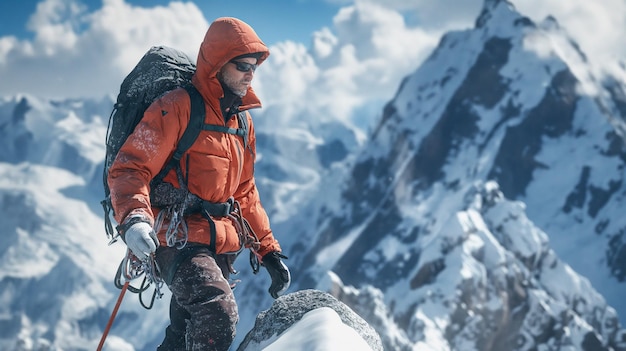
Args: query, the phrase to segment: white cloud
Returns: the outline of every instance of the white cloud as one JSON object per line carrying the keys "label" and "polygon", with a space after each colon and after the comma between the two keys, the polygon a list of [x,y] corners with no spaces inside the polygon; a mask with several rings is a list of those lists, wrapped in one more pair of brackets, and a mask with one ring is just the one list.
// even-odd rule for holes
{"label": "white cloud", "polygon": [[[425,29],[439,31],[444,30],[469,28],[473,24],[475,19],[479,15],[483,0],[440,0],[436,1],[428,0],[356,0],[358,2],[376,4],[385,8],[403,13],[410,21]],[[347,5],[354,2],[355,0],[325,0],[330,3]]]}
{"label": "white cloud", "polygon": [[302,113],[318,116],[320,120],[340,118],[344,120],[370,118],[375,116],[352,116],[356,112],[371,104],[377,106],[375,113],[380,113],[380,106],[393,97],[402,78],[415,70],[436,44],[442,32],[409,27],[399,13],[378,4],[358,0],[355,4],[342,8],[333,19],[333,28],[322,28],[314,34],[311,50],[307,50],[301,44],[277,45],[272,48],[272,56],[258,73],[257,82],[261,83],[264,105],[271,109],[272,120],[278,116],[283,120],[297,120],[297,116]]}
{"label": "white cloud", "polygon": [[535,21],[541,21],[549,15],[555,17],[560,24],[580,46],[584,53],[594,62],[600,64],[626,58],[626,47],[623,43],[623,39],[626,35],[626,2],[622,0],[600,0],[596,1],[578,0],[559,1],[555,0],[550,1],[540,0],[514,0],[515,7],[521,13],[526,15]]}
{"label": "white cloud", "polygon": [[87,13],[83,5],[73,0],[45,0],[38,4],[36,13],[31,16],[28,26],[34,33],[34,40],[19,40],[13,37],[0,37],[0,95],[11,95],[17,93],[28,93],[45,97],[97,97],[116,92],[123,78],[152,45],[171,45],[189,53],[194,60],[200,43],[208,26],[200,10],[191,2],[174,2],[165,7],[144,8],[132,6],[121,0],[104,0],[102,8],[92,13]]}
{"label": "white cloud", "polygon": [[[483,5],[481,0],[338,0],[345,5],[334,17],[332,28],[321,28],[313,34],[313,42],[310,48],[300,43],[285,41],[273,46],[271,59],[258,71],[255,86],[267,108],[274,109],[273,115],[283,120],[296,120],[299,113],[317,113],[321,118],[331,115],[346,118],[359,113],[368,105],[376,105],[380,114],[380,106],[392,97],[404,76],[414,71],[435,46],[444,30],[471,28]],[[23,40],[13,37],[0,37],[0,96],[23,92],[46,97],[64,97],[99,96],[116,93],[122,80],[150,46],[160,44],[173,46],[186,52],[194,59],[209,22],[192,2],[173,2],[168,5],[148,8],[132,6],[122,0],[104,0],[101,9],[90,12],[77,0],[43,0],[28,23],[35,36],[32,40]],[[626,48],[620,41],[626,33],[626,3],[622,0],[600,0],[591,2],[584,0],[513,0],[517,10],[538,22],[551,13],[576,40],[587,55],[600,62],[624,56]]]}

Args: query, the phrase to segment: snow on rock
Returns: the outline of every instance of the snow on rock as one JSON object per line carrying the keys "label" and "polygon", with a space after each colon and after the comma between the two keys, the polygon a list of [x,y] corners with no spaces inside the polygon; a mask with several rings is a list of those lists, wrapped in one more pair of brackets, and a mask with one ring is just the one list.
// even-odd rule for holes
{"label": "snow on rock", "polygon": [[326,293],[316,290],[302,290],[279,297],[268,310],[258,314],[254,328],[247,334],[237,350],[242,351],[272,351],[300,349],[323,351],[344,350],[348,349],[357,351],[383,351],[382,345],[379,334],[358,315],[343,303]]}

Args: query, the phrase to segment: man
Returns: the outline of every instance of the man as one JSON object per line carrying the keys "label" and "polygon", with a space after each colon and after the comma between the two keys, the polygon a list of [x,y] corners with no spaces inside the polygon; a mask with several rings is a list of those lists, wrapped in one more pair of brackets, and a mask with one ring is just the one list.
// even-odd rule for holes
{"label": "man", "polygon": [[[134,255],[143,260],[155,258],[162,277],[172,292],[170,307],[170,324],[159,350],[228,350],[234,338],[239,313],[228,278],[234,257],[242,250],[242,232],[252,234],[254,250],[271,276],[270,294],[277,299],[290,285],[290,272],[282,261],[281,249],[270,228],[268,217],[260,202],[253,173],[256,149],[254,128],[248,109],[260,107],[261,103],[250,85],[256,69],[269,55],[269,50],[249,25],[235,18],[219,18],[211,24],[201,45],[192,82],[204,101],[206,114],[205,123],[236,129],[247,123],[247,134],[240,135],[205,129],[181,159],[180,168],[171,170],[163,179],[172,192],[186,190],[185,202],[157,208],[150,193],[150,183],[170,158],[190,119],[190,94],[184,89],[177,89],[156,100],[146,111],[142,120],[120,150],[110,170],[108,179],[115,216],[123,239]],[[245,111],[246,123],[240,123],[238,113]]]}

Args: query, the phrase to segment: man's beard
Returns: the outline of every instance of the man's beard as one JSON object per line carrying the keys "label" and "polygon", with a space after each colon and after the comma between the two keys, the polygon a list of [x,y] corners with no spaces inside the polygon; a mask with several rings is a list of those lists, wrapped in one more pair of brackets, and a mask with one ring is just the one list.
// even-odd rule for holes
{"label": "man's beard", "polygon": [[245,89],[241,90],[235,87],[240,86],[241,80],[237,80],[233,79],[227,75],[222,75],[223,82],[234,94],[239,96],[242,97],[246,95],[247,91],[247,84]]}

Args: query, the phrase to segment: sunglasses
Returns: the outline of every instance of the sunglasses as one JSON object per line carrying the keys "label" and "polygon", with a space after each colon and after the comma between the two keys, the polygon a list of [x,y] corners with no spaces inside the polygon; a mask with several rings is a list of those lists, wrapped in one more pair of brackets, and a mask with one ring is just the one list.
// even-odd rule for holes
{"label": "sunglasses", "polygon": [[229,62],[235,65],[236,65],[236,69],[241,72],[247,72],[251,70],[252,72],[256,72],[255,71],[258,66],[257,64],[251,64],[246,62],[236,61],[231,61]]}

